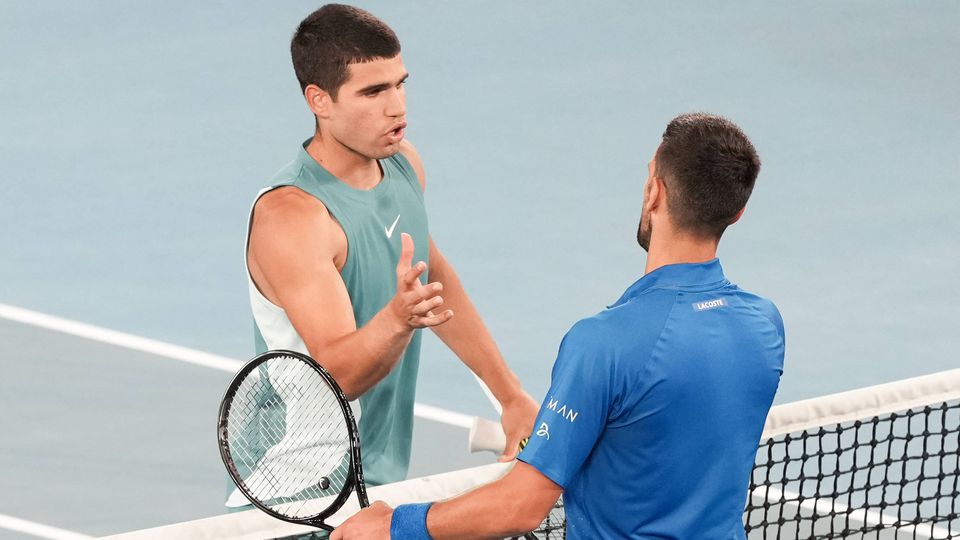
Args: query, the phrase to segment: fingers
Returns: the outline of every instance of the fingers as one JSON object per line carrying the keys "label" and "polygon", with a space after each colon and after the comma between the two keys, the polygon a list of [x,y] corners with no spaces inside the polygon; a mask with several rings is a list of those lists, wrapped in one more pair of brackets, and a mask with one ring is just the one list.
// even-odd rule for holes
{"label": "fingers", "polygon": [[524,438],[520,435],[512,435],[508,436],[504,451],[498,458],[498,462],[508,462],[516,459],[520,449],[520,441]]}
{"label": "fingers", "polygon": [[402,298],[404,303],[412,308],[422,302],[439,296],[443,289],[443,285],[437,281],[426,285],[418,287],[411,291],[402,291],[397,293]]}
{"label": "fingers", "polygon": [[420,316],[429,316],[434,315],[429,312],[443,304],[443,298],[440,296],[434,296],[434,297],[424,300],[415,306],[412,311],[413,315]]}
{"label": "fingers", "polygon": [[406,233],[401,233],[401,255],[398,264],[398,273],[411,267],[414,251],[414,244],[411,236]]}
{"label": "fingers", "polygon": [[451,319],[452,319],[454,314],[452,310],[447,310],[439,314],[434,314],[426,316],[417,316],[411,317],[409,323],[413,326],[417,328],[435,327],[445,323]]}
{"label": "fingers", "polygon": [[418,284],[419,278],[424,272],[428,266],[422,261],[417,263],[414,267],[403,270],[400,265],[398,268],[398,272],[400,284],[405,288],[411,288]]}
{"label": "fingers", "polygon": [[397,293],[389,304],[391,313],[401,323],[412,329],[436,326],[444,323],[451,319],[453,315],[452,309],[438,314],[433,312],[445,302],[439,294],[443,289],[443,285],[438,282],[421,285],[416,281],[417,277],[423,269],[418,267],[424,263],[419,263],[417,268],[411,269],[410,274],[416,285],[408,287],[399,284]]}

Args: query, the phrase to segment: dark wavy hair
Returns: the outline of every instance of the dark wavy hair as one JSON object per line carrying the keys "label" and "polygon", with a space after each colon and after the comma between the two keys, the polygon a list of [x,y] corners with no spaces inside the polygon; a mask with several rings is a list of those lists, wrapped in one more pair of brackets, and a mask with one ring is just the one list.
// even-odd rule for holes
{"label": "dark wavy hair", "polygon": [[348,65],[383,58],[392,58],[399,54],[401,49],[399,39],[388,25],[367,11],[351,6],[336,4],[328,4],[313,12],[300,23],[291,41],[291,53],[294,69],[302,91],[311,83],[328,92],[335,101],[338,90],[349,79]]}

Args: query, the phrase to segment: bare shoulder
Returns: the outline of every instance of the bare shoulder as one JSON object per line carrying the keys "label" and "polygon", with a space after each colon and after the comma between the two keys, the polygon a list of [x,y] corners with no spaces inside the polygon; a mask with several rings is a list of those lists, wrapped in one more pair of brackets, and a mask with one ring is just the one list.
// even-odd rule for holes
{"label": "bare shoulder", "polygon": [[422,161],[413,143],[406,139],[403,139],[400,144],[400,153],[409,161],[417,175],[422,189],[425,189],[425,173]]}
{"label": "bare shoulder", "polygon": [[334,282],[338,279],[338,250],[342,247],[345,254],[345,239],[341,233],[339,237],[326,208],[320,200],[294,186],[286,186],[274,189],[262,195],[255,204],[250,231],[247,258],[250,276],[263,295],[273,303],[286,309],[297,303],[296,296],[322,280]]}
{"label": "bare shoulder", "polygon": [[274,189],[263,195],[255,204],[254,223],[298,222],[306,220],[320,219],[326,217],[328,212],[323,203],[318,199],[296,187],[290,186]]}
{"label": "bare shoulder", "polygon": [[290,186],[275,189],[263,195],[256,203],[251,228],[251,238],[255,244],[258,237],[269,239],[270,244],[282,244],[286,241],[327,244],[331,236],[329,212],[319,199],[295,187]]}

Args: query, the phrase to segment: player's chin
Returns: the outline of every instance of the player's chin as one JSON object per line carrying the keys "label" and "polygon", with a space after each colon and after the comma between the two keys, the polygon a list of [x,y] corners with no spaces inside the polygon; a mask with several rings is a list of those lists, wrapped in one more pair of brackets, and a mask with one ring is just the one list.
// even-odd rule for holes
{"label": "player's chin", "polygon": [[400,141],[396,141],[379,147],[373,150],[373,155],[369,156],[375,159],[382,159],[390,157],[398,153],[401,146]]}

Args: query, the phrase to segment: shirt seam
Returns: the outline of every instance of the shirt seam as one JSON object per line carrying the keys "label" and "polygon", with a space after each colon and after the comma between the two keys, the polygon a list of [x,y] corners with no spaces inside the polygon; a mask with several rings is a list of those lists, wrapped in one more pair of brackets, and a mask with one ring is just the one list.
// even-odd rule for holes
{"label": "shirt seam", "polygon": [[745,304],[752,310],[758,314],[772,325],[775,331],[780,337],[782,342],[786,339],[779,329],[779,325],[770,317],[754,305],[750,304],[746,302],[742,302]]}
{"label": "shirt seam", "polygon": [[[672,317],[673,313],[679,304],[679,291],[675,291],[673,304],[666,316],[657,338],[643,366],[644,374],[644,378],[649,377],[650,364],[652,361],[654,353],[663,339],[663,335],[668,324]],[[606,429],[619,429],[623,427],[628,427],[643,419],[641,417],[626,423],[617,425],[607,424]]]}

